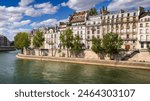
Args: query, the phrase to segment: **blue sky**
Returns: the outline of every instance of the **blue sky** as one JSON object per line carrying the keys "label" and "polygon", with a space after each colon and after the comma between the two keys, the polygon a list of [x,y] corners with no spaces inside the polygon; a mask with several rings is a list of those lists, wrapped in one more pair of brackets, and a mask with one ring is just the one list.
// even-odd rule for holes
{"label": "blue sky", "polygon": [[0,0],[0,34],[2,34],[6,36],[11,40],[13,40],[13,39],[16,34],[17,33],[21,31],[25,31],[29,32],[30,31],[34,28],[36,28],[44,26],[52,26],[56,24],[61,21],[66,21],[69,15],[76,11],[81,11],[86,10],[90,8],[94,7],[99,11],[102,6],[108,6],[108,9],[112,11],[115,11],[121,9],[136,9],[139,7],[137,6],[142,6],[148,9],[150,8],[149,6],[150,4],[150,0],[104,0]]}

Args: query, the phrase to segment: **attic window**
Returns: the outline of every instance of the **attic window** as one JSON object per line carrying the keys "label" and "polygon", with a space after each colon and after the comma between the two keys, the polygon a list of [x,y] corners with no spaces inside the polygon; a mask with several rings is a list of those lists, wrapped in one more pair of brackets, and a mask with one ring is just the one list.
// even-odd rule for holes
{"label": "attic window", "polygon": [[136,16],[136,13],[134,13],[134,16]]}

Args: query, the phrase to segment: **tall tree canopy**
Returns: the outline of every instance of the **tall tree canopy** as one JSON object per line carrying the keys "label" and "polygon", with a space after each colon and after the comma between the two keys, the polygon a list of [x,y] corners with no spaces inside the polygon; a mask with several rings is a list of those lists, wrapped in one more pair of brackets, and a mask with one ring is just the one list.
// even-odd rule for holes
{"label": "tall tree canopy", "polygon": [[92,38],[92,49],[91,47],[92,51],[94,51],[102,60],[104,57],[104,55],[105,51],[102,45],[102,40],[98,38],[94,38],[96,37]]}
{"label": "tall tree canopy", "polygon": [[107,33],[103,38],[103,46],[107,53],[111,55],[116,54],[118,54],[123,43],[123,40],[117,35],[119,34],[111,33]]}
{"label": "tall tree canopy", "polygon": [[88,14],[89,16],[98,15],[98,13],[96,9],[95,8],[91,8],[88,12]]}
{"label": "tall tree canopy", "polygon": [[68,29],[64,31],[63,34],[60,35],[60,40],[62,45],[67,48],[67,55],[69,58],[69,49],[73,46],[72,41],[73,43],[73,33],[71,29]]}
{"label": "tall tree canopy", "polygon": [[82,46],[83,48],[83,44],[80,42],[80,38],[79,35],[76,35],[73,39],[73,45],[71,49],[73,54],[74,54],[77,58],[82,51],[83,51]]}
{"label": "tall tree canopy", "polygon": [[15,36],[14,41],[15,46],[17,49],[21,49],[23,53],[23,48],[28,48],[30,44],[30,39],[29,41],[28,33],[24,32],[21,32],[19,33]]}
{"label": "tall tree canopy", "polygon": [[43,34],[42,32],[38,31],[37,31],[33,39],[33,45],[37,48],[41,47],[42,46],[44,41]]}

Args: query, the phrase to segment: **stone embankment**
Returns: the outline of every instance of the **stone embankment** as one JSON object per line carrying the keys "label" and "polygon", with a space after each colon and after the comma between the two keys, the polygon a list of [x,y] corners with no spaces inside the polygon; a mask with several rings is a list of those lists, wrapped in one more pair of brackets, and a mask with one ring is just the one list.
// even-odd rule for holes
{"label": "stone embankment", "polygon": [[5,46],[0,46],[0,51],[15,51],[17,49],[15,47]]}
{"label": "stone embankment", "polygon": [[78,58],[74,58],[58,57],[42,56],[38,56],[28,55],[18,54],[16,57],[20,59],[34,60],[47,61],[63,62],[72,63],[84,64],[93,65],[105,66],[118,67],[134,68],[145,69],[150,69],[150,62],[138,62],[124,61],[120,61],[104,60],[94,59],[90,60],[92,59]]}

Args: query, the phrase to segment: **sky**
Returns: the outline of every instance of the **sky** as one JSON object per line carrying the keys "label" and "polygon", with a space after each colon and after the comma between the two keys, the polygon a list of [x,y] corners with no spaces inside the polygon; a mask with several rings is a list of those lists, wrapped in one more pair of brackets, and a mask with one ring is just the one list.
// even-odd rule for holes
{"label": "sky", "polygon": [[144,7],[149,10],[150,6],[150,0],[0,0],[0,34],[2,34],[6,36],[9,40],[13,40],[15,35],[19,32],[29,32],[33,29],[41,27],[53,26],[54,25],[61,21],[66,21],[70,15],[74,13],[76,11],[80,11],[87,10],[90,8],[94,7],[99,11],[103,6],[107,6],[109,10],[114,11],[121,9],[126,9],[124,10],[132,9],[136,9],[140,6]]}

